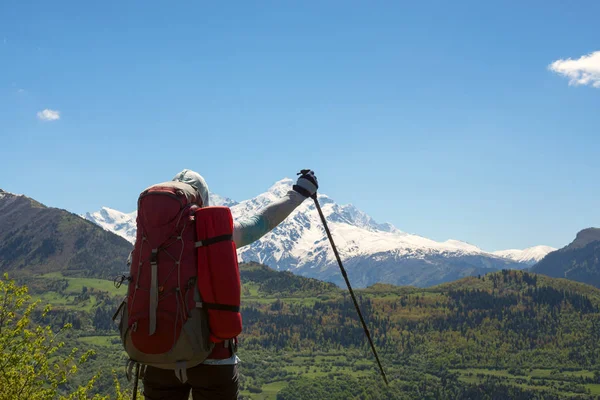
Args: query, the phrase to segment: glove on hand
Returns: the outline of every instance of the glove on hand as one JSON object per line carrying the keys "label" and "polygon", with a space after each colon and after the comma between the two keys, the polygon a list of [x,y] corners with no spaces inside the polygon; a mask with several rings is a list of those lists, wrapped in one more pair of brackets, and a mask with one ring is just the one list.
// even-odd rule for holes
{"label": "glove on hand", "polygon": [[316,176],[312,170],[303,170],[298,174],[301,174],[297,181],[296,185],[293,186],[293,190],[297,191],[297,192],[306,197],[312,197],[317,192],[318,186],[318,182]]}

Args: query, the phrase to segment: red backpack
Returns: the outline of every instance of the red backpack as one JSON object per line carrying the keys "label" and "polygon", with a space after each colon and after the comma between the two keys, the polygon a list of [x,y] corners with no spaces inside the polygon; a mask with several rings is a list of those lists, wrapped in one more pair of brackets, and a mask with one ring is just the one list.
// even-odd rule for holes
{"label": "red backpack", "polygon": [[175,370],[178,377],[185,382],[186,369],[199,364],[216,353],[218,348],[228,347],[242,331],[242,319],[239,311],[241,288],[236,249],[232,239],[233,223],[230,209],[226,207],[198,207],[199,195],[191,185],[173,181],[152,186],[141,193],[138,200],[137,237],[131,257],[128,294],[117,314],[121,314],[120,331],[124,347],[132,361],[160,368]]}

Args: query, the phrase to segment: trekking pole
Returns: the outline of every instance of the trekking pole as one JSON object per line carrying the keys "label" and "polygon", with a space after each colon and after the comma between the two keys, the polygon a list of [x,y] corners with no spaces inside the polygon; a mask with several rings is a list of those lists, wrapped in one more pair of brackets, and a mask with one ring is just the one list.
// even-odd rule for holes
{"label": "trekking pole", "polygon": [[[342,274],[344,278],[354,304],[360,319],[364,331],[370,344],[370,346],[374,355],[380,370],[381,374],[386,385],[389,385],[386,375],[380,361],[370,334],[361,312],[347,275],[329,229],[328,225],[317,198],[317,193],[315,192],[311,197],[314,201],[324,227],[330,242]],[[311,170],[303,170],[298,175],[305,175]]]}
{"label": "trekking pole", "polygon": [[139,377],[140,369],[140,365],[138,362],[136,365],[135,379],[134,382],[134,386],[132,396],[132,400],[136,400],[137,396],[138,386]]}

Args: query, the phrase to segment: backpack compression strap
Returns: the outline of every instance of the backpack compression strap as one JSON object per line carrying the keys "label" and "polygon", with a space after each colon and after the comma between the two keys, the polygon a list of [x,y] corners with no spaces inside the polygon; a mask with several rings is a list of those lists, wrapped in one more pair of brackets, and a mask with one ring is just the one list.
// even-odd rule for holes
{"label": "backpack compression strap", "polygon": [[195,246],[196,248],[204,246],[208,246],[214,244],[224,241],[229,241],[233,240],[233,236],[229,234],[230,235],[224,235],[206,239],[195,242]]}
{"label": "backpack compression strap", "polygon": [[196,307],[199,308],[203,308],[217,310],[235,312],[239,312],[240,310],[240,306],[229,305],[225,304],[212,303],[202,302],[196,302]]}

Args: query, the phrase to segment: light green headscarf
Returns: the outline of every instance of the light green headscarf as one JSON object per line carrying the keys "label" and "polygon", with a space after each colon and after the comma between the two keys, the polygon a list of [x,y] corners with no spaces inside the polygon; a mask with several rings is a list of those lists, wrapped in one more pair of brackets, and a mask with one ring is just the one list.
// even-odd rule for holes
{"label": "light green headscarf", "polygon": [[205,180],[201,175],[196,172],[192,171],[188,169],[184,169],[184,170],[177,174],[172,180],[177,181],[188,184],[195,188],[199,194],[202,201],[203,207],[209,206],[209,189],[207,184]]}

